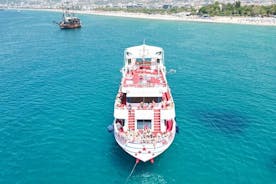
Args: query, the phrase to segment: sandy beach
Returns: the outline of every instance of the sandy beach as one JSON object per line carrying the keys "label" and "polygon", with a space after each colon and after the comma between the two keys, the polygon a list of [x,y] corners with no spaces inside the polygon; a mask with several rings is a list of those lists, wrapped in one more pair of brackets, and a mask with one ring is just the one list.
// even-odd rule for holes
{"label": "sandy beach", "polygon": [[[215,23],[237,24],[255,25],[264,26],[276,26],[276,18],[274,17],[229,17],[225,16],[207,17],[192,16],[188,16],[181,14],[169,15],[153,14],[135,13],[131,13],[120,11],[101,11],[91,10],[89,11],[73,11],[77,14],[87,14],[103,16],[109,16],[124,17],[131,18],[148,19],[159,20],[180,21],[198,22]],[[57,9],[28,9],[26,10],[48,11],[60,12],[63,10]]]}

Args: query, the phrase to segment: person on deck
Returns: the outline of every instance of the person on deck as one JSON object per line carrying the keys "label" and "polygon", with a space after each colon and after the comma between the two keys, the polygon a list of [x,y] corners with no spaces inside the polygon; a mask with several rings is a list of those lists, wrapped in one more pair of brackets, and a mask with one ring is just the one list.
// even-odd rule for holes
{"label": "person on deck", "polygon": [[132,108],[131,104],[129,104],[128,107],[127,107],[129,112],[130,112]]}

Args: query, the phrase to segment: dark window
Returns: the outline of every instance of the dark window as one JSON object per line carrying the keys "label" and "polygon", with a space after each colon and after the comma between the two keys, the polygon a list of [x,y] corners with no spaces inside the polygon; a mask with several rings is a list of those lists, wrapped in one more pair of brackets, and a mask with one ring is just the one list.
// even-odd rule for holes
{"label": "dark window", "polygon": [[120,123],[123,127],[125,124],[125,119],[116,119],[116,123]]}
{"label": "dark window", "polygon": [[147,128],[151,129],[151,120],[137,120],[137,129],[142,129]]}
{"label": "dark window", "polygon": [[128,97],[127,100],[128,103],[138,103],[142,102],[147,103],[152,103],[154,101],[156,103],[160,103],[162,99],[161,97]]}

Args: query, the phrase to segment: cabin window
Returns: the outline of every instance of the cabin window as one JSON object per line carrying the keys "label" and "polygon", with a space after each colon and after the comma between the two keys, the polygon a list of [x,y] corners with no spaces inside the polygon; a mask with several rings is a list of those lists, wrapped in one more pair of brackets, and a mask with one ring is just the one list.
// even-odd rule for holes
{"label": "cabin window", "polygon": [[131,59],[128,59],[128,65],[132,64],[131,63]]}
{"label": "cabin window", "polygon": [[151,62],[151,58],[145,58],[144,61],[149,62]]}
{"label": "cabin window", "polygon": [[127,103],[138,103],[142,102],[147,103],[152,103],[154,101],[156,103],[160,103],[162,99],[162,97],[127,97]]}
{"label": "cabin window", "polygon": [[136,62],[143,62],[143,59],[141,58],[136,58]]}
{"label": "cabin window", "polygon": [[137,129],[143,129],[147,128],[151,129],[151,120],[146,120],[142,119],[144,120],[137,120]]}
{"label": "cabin window", "polygon": [[160,63],[160,59],[157,59],[157,63],[159,64]]}

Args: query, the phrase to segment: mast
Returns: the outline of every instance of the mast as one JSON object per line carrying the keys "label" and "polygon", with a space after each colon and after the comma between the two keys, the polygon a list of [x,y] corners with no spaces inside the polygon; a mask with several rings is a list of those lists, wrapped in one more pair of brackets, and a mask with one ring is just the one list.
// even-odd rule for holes
{"label": "mast", "polygon": [[145,38],[143,41],[143,51],[142,56],[143,62],[142,60],[143,63],[141,64],[144,64],[145,50]]}
{"label": "mast", "polygon": [[[142,73],[144,71],[144,67],[145,55],[145,48],[146,44],[145,43],[145,38],[143,41],[143,48],[142,61],[142,66],[143,68]],[[145,103],[145,98],[143,95],[143,103]],[[144,77],[143,75],[143,79],[144,81]],[[144,123],[144,120],[143,121]]]}

